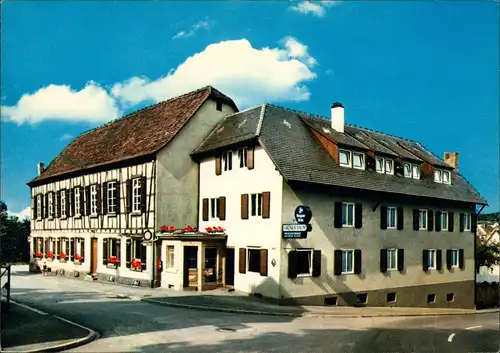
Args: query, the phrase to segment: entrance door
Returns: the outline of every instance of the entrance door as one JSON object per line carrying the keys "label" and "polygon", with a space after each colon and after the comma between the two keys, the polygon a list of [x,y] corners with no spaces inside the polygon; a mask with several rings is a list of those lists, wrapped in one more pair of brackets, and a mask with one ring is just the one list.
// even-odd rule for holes
{"label": "entrance door", "polygon": [[234,280],[235,258],[235,249],[233,248],[227,248],[226,251],[225,272],[225,284],[228,286],[234,286]]}
{"label": "entrance door", "polygon": [[90,271],[93,275],[97,273],[97,269],[98,261],[97,262],[98,256],[98,239],[96,238],[91,238],[91,266]]}
{"label": "entrance door", "polygon": [[184,246],[184,287],[189,287],[197,289],[198,281],[198,270],[197,266],[198,262],[197,258],[198,256],[198,246]]}
{"label": "entrance door", "polygon": [[161,260],[162,256],[162,242],[163,241],[159,240],[154,244],[155,248],[155,270],[154,268],[155,274],[153,287],[156,288],[161,286],[161,280],[163,268],[163,264]]}

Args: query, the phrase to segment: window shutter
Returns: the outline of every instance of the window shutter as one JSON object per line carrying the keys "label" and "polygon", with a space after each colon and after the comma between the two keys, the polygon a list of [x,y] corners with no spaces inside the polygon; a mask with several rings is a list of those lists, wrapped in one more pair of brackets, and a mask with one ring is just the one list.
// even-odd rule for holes
{"label": "window shutter", "polygon": [[355,206],[355,228],[360,229],[358,228],[362,228],[362,204],[360,203],[356,203]]}
{"label": "window shutter", "polygon": [[334,227],[337,228],[342,228],[342,202],[335,202],[334,207]]}
{"label": "window shutter", "polygon": [[107,185],[108,185],[107,182],[103,182],[105,183],[102,183],[102,214],[107,214],[108,204]]}
{"label": "window shutter", "polygon": [[102,185],[98,184],[96,186],[96,194],[97,210],[97,214],[102,214],[102,199],[101,190],[101,186]]}
{"label": "window shutter", "polygon": [[143,244],[141,244],[141,264],[142,270],[146,270],[147,256],[147,246]]}
{"label": "window shutter", "polygon": [[[74,256],[76,252],[76,243],[75,238],[71,238],[70,241],[70,249],[71,247],[70,260],[72,261],[74,260]],[[67,255],[69,255],[68,253]]]}
{"label": "window shutter", "polygon": [[464,213],[460,213],[460,232],[464,232],[465,226],[465,215]]}
{"label": "window shutter", "polygon": [[132,180],[130,179],[129,178],[126,182],[126,213],[130,213],[132,209]]}
{"label": "window shutter", "polygon": [[387,229],[387,206],[380,206],[380,228],[383,229]]}
{"label": "window shutter", "polygon": [[59,218],[61,217],[61,210],[62,212],[61,205],[61,195],[62,191],[60,190],[58,190],[56,195],[57,203],[56,213],[56,217]]}
{"label": "window shutter", "polygon": [[436,269],[439,271],[441,271],[442,267],[442,252],[441,250],[437,250],[436,253]]}
{"label": "window shutter", "polygon": [[247,219],[249,218],[248,201],[248,194],[242,194],[241,197],[241,219]]}
{"label": "window shutter", "polygon": [[441,231],[441,211],[436,211],[435,216],[435,230],[437,231]]}
{"label": "window shutter", "polygon": [[380,252],[380,271],[383,273],[387,272],[387,265],[388,267],[387,260],[387,249],[381,249]]}
{"label": "window shutter", "polygon": [[268,219],[269,217],[270,219],[270,192],[263,192],[262,197],[262,203],[263,201],[262,210],[262,218]]}
{"label": "window shutter", "polygon": [[116,185],[116,213],[119,214],[121,213],[121,185],[117,180]]}
{"label": "window shutter", "polygon": [[428,265],[429,251],[427,250],[423,250],[422,257],[422,258],[423,271],[428,271]]}
{"label": "window shutter", "polygon": [[397,207],[397,229],[399,230],[403,230],[404,226],[404,212],[403,207]]}
{"label": "window shutter", "polygon": [[362,257],[362,253],[360,249],[356,249],[354,252],[354,270],[355,274],[359,274],[361,273]]}
{"label": "window shutter", "polygon": [[320,277],[321,273],[321,250],[314,250],[313,254],[312,265],[312,276],[315,277]]}
{"label": "window shutter", "polygon": [[298,268],[297,267],[298,256],[297,251],[290,251],[288,254],[288,278],[293,279],[297,277]]}
{"label": "window shutter", "polygon": [[69,190],[69,193],[68,204],[70,212],[69,216],[74,216],[75,214],[75,207],[74,192],[74,188],[73,188]]}
{"label": "window shutter", "polygon": [[108,239],[104,239],[102,240],[103,244],[103,251],[102,255],[103,263],[106,264],[105,261],[107,261],[108,257]]}
{"label": "window shutter", "polygon": [[465,267],[464,249],[459,249],[459,267],[462,271]]}
{"label": "window shutter", "polygon": [[447,268],[449,271],[452,267],[452,251],[449,249],[447,249],[446,252],[446,262]]}
{"label": "window shutter", "polygon": [[140,186],[141,199],[140,208],[141,212],[144,213],[147,211],[147,180],[146,176],[143,176],[141,177]]}
{"label": "window shutter", "polygon": [[[70,239],[68,238],[66,238],[65,246],[65,250],[64,251],[67,257],[68,256],[70,255]],[[72,238],[71,240],[73,240]]]}
{"label": "window shutter", "polygon": [[246,273],[246,249],[244,248],[239,248],[239,273],[243,274]]}
{"label": "window shutter", "polygon": [[260,252],[260,275],[263,276],[267,276],[268,274],[268,250],[266,249],[261,249]]}
{"label": "window shutter", "polygon": [[90,186],[86,186],[85,189],[85,195],[86,215],[90,215],[91,213],[91,199],[90,190]]}
{"label": "window shutter", "polygon": [[33,219],[37,219],[38,217],[38,204],[37,200],[38,196],[34,196],[36,197],[33,197]]}
{"label": "window shutter", "polygon": [[449,212],[448,215],[448,222],[449,222],[448,226],[448,230],[449,232],[453,232],[454,230],[454,214],[453,212]]}
{"label": "window shutter", "polygon": [[340,250],[335,250],[334,253],[334,275],[340,275],[342,272],[342,251]]}
{"label": "window shutter", "polygon": [[433,231],[434,225],[434,214],[433,210],[428,210],[427,213],[427,221],[428,231]]}
{"label": "window shutter", "polygon": [[48,210],[49,206],[48,197],[50,195],[46,194],[43,196],[45,196],[44,205],[44,218],[48,218]]}
{"label": "window shutter", "polygon": [[84,189],[83,187],[79,187],[79,191],[80,205],[80,215],[84,215],[85,210],[84,205],[85,207],[84,200]]}
{"label": "window shutter", "polygon": [[208,221],[209,219],[209,202],[208,198],[204,198],[202,201],[202,220],[204,221]]}
{"label": "window shutter", "polygon": [[65,213],[66,217],[69,217],[70,203],[69,195],[69,191],[70,190],[66,189],[61,192],[64,192],[65,198]]}
{"label": "window shutter", "polygon": [[398,249],[397,255],[398,261],[397,268],[398,266],[398,271],[402,272],[404,269],[404,249]]}
{"label": "window shutter", "polygon": [[81,241],[81,254],[80,254],[85,262],[85,238],[82,238]]}
{"label": "window shutter", "polygon": [[218,218],[221,220],[225,220],[226,218],[226,197],[219,197],[218,208]]}
{"label": "window shutter", "polygon": [[113,244],[116,248],[116,255],[118,259],[119,262],[121,262],[121,243],[120,239],[113,239]]}
{"label": "window shutter", "polygon": [[129,268],[131,267],[131,252],[132,248],[131,239],[126,239],[126,256],[125,260],[126,264],[126,267]]}
{"label": "window shutter", "polygon": [[49,238],[45,238],[44,245],[45,245],[44,252],[45,257],[47,257],[47,256],[49,249]]}
{"label": "window shutter", "polygon": [[477,215],[476,213],[472,213],[471,216],[471,231],[472,233],[476,233],[477,223]]}
{"label": "window shutter", "polygon": [[61,238],[57,238],[56,241],[56,255],[58,256],[61,252]]}
{"label": "window shutter", "polygon": [[215,158],[215,174],[217,175],[221,175],[221,171],[222,163],[221,155],[219,153]]}
{"label": "window shutter", "polygon": [[418,209],[414,209],[413,212],[413,230],[418,231],[419,229],[419,211]]}
{"label": "window shutter", "polygon": [[247,159],[246,164],[248,169],[254,169],[254,146],[247,148]]}

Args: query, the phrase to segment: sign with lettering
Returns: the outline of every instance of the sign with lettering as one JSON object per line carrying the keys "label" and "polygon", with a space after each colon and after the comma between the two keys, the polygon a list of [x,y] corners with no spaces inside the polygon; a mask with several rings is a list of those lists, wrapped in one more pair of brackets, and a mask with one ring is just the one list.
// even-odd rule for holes
{"label": "sign with lettering", "polygon": [[307,224],[283,224],[282,227],[282,231],[285,232],[302,232],[307,231]]}
{"label": "sign with lettering", "polygon": [[282,234],[282,238],[285,239],[303,239],[307,238],[307,232],[305,231],[302,232],[298,231],[283,231]]}
{"label": "sign with lettering", "polygon": [[296,221],[301,224],[308,224],[310,221],[312,217],[312,213],[309,207],[301,205],[296,208],[294,214]]}

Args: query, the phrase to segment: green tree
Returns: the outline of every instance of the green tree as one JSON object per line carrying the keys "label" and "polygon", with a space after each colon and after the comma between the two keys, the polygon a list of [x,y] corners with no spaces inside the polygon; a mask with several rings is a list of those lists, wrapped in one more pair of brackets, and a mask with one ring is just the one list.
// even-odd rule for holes
{"label": "green tree", "polygon": [[478,240],[476,250],[476,271],[479,271],[480,267],[483,266],[491,267],[491,266],[500,264],[500,244],[496,242],[492,242],[485,244]]}
{"label": "green tree", "polygon": [[17,217],[8,215],[7,210],[7,206],[4,201],[0,201],[0,262],[25,262],[29,261],[29,250],[28,237],[30,233],[30,221],[26,219],[21,220]]}

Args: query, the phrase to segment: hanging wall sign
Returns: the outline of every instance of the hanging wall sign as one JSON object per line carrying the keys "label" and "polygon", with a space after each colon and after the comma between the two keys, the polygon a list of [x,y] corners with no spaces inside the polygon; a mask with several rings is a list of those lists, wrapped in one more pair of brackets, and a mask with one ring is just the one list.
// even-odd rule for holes
{"label": "hanging wall sign", "polygon": [[307,206],[305,206],[301,205],[296,208],[294,214],[296,221],[301,224],[308,224],[312,218],[312,214],[311,209]]}
{"label": "hanging wall sign", "polygon": [[312,213],[309,207],[301,205],[296,208],[294,213],[295,219],[297,223],[291,224],[282,224],[282,239],[302,239],[307,238],[307,233],[312,230],[312,226],[309,223],[312,217]]}

